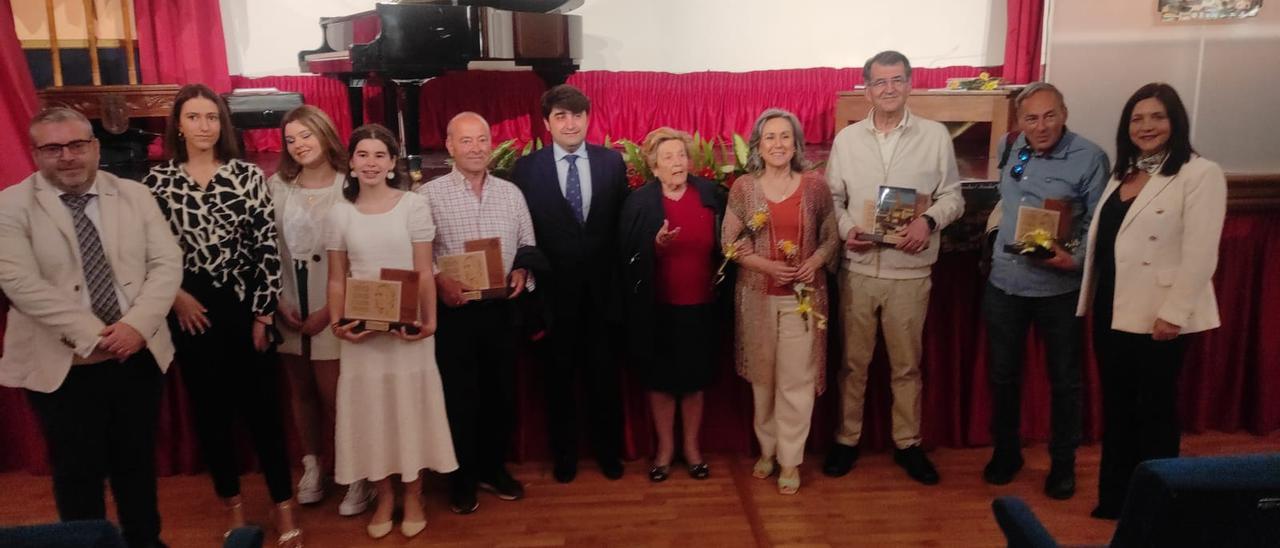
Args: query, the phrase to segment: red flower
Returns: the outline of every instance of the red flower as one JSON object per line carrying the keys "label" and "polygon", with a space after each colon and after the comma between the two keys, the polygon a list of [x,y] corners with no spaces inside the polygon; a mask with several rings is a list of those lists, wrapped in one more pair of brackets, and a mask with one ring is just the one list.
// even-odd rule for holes
{"label": "red flower", "polygon": [[628,184],[629,188],[633,190],[642,186],[645,182],[643,178],[637,174],[631,173],[628,177]]}
{"label": "red flower", "polygon": [[708,166],[709,167],[705,167],[698,171],[697,175],[703,178],[710,179],[715,179],[715,170]]}

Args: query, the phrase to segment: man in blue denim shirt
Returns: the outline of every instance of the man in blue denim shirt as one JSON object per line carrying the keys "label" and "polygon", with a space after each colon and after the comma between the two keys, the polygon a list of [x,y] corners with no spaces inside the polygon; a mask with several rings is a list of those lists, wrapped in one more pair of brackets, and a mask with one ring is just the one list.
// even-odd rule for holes
{"label": "man in blue denim shirt", "polygon": [[[1019,434],[1021,378],[1027,329],[1033,321],[1045,343],[1052,391],[1051,406],[1052,435],[1049,447],[1052,462],[1044,493],[1055,499],[1069,499],[1075,492],[1074,456],[1081,436],[1081,373],[1079,323],[1074,314],[1080,285],[1086,231],[1108,178],[1109,160],[1097,145],[1066,129],[1067,110],[1060,92],[1048,83],[1033,83],[1014,100],[1021,134],[1013,143],[1000,180],[1001,205],[999,230],[993,248],[992,268],[983,303],[988,329],[989,376],[993,399],[992,432],[995,449],[983,472],[986,482],[999,485],[1008,484],[1023,464]],[[1065,201],[1070,207],[1070,230],[1055,243],[1052,258],[1036,259],[1004,251],[1006,245],[1015,241],[1019,206],[1043,208],[1046,199]]]}

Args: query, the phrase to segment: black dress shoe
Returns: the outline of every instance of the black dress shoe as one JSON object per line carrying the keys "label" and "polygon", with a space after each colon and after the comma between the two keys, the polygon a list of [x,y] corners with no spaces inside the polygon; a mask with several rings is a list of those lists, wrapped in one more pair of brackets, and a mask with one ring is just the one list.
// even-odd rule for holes
{"label": "black dress shoe", "polygon": [[577,461],[572,459],[557,459],[554,465],[553,474],[557,482],[562,483],[570,483],[575,479],[577,472]]}
{"label": "black dress shoe", "polygon": [[469,475],[460,470],[454,472],[449,475],[450,508],[452,512],[465,515],[475,512],[478,507],[478,503],[476,495],[476,483]]}
{"label": "black dress shoe", "polygon": [[524,490],[522,484],[513,478],[507,470],[502,469],[486,480],[482,480],[478,483],[478,487],[494,494],[497,498],[507,501],[513,501],[518,500],[524,497]]}
{"label": "black dress shoe", "polygon": [[450,510],[454,513],[462,515],[470,514],[474,512],[478,509],[478,501],[474,490],[463,490],[453,489],[451,495],[451,501]]}
{"label": "black dress shoe", "polygon": [[983,475],[985,481],[990,484],[997,485],[1004,485],[1010,483],[1025,463],[1020,452],[1016,451],[996,449],[991,459],[984,468]]}
{"label": "black dress shoe", "polygon": [[624,468],[622,463],[619,459],[613,457],[596,459],[602,473],[607,479],[614,480],[620,479],[623,474]]}
{"label": "black dress shoe", "polygon": [[830,477],[841,477],[847,474],[854,466],[859,456],[859,447],[844,445],[837,442],[833,444],[832,448],[828,454],[823,467],[823,473]]}
{"label": "black dress shoe", "polygon": [[702,480],[709,478],[710,475],[709,466],[705,463],[691,464],[688,467],[688,473],[693,479]]}
{"label": "black dress shoe", "polygon": [[1074,470],[1074,463],[1069,463],[1054,461],[1051,466],[1050,472],[1045,482],[1044,491],[1047,496],[1059,500],[1065,500],[1070,498],[1074,495],[1076,488],[1076,484]]}
{"label": "black dress shoe", "polygon": [[650,482],[657,483],[667,480],[669,476],[669,465],[659,465],[655,464],[649,470],[648,475]]}
{"label": "black dress shoe", "polygon": [[925,485],[936,485],[940,480],[939,474],[920,447],[916,445],[903,449],[894,449],[894,461],[903,468],[911,478]]}

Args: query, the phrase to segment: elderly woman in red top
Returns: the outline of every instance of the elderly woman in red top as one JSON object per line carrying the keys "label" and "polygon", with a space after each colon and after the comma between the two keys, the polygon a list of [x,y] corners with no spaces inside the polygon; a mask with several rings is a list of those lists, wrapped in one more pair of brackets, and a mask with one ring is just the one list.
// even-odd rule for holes
{"label": "elderly woman in red top", "polygon": [[654,130],[646,138],[642,149],[656,178],[628,196],[621,213],[619,233],[631,359],[649,389],[651,409],[659,444],[649,476],[654,483],[666,480],[674,454],[674,419],[677,401],[681,409],[684,455],[691,478],[706,479],[710,472],[700,453],[698,438],[703,410],[703,390],[712,381],[718,345],[717,328],[721,322],[711,279],[720,258],[717,235],[725,206],[724,193],[716,183],[689,175],[692,139],[686,134],[666,127]]}

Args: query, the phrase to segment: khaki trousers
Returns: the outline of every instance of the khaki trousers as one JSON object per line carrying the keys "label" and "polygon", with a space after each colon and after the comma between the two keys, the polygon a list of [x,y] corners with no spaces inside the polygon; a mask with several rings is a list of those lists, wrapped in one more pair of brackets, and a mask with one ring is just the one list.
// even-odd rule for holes
{"label": "khaki trousers", "polygon": [[919,365],[922,353],[922,331],[927,312],[931,283],[930,277],[901,280],[876,278],[841,270],[840,277],[840,309],[844,340],[844,360],[839,374],[842,420],[835,441],[845,445],[858,445],[862,432],[867,374],[876,344],[877,329],[882,327],[890,364],[892,399],[892,434],[895,445],[900,449],[920,444],[921,405],[922,382]]}
{"label": "khaki trousers", "polygon": [[775,318],[778,341],[775,362],[773,384],[752,384],[754,405],[754,428],[763,456],[776,456],[778,463],[786,467],[799,466],[803,461],[805,444],[809,433],[816,394],[815,389],[816,373],[810,363],[814,335],[812,326],[806,331],[806,323],[794,310],[798,304],[794,296],[769,296],[769,315]]}

